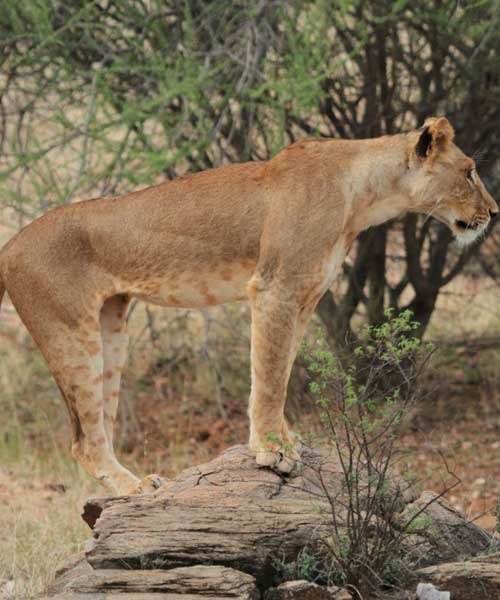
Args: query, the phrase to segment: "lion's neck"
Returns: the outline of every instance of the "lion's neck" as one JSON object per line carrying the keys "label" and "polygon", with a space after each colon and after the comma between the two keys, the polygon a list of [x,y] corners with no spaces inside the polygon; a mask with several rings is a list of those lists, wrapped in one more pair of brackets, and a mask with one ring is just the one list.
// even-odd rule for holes
{"label": "lion's neck", "polygon": [[406,180],[407,174],[407,142],[405,136],[392,136],[370,140],[364,140],[359,153],[353,159],[347,183],[344,187],[345,208],[344,213],[344,228],[358,233],[363,230],[387,221],[415,208]]}

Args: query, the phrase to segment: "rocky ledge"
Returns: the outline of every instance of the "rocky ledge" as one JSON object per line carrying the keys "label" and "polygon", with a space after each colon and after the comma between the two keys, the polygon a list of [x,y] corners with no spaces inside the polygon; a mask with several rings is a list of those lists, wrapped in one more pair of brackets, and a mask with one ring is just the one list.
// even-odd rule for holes
{"label": "rocky ledge", "polygon": [[[152,495],[91,499],[85,506],[83,517],[93,531],[85,552],[73,558],[58,571],[54,585],[47,593],[47,598],[83,599],[166,600],[238,599],[242,600],[329,599],[344,600],[350,597],[348,590],[322,587],[302,581],[280,583],[277,579],[277,564],[295,560],[304,546],[313,547],[317,540],[332,535],[330,505],[318,477],[332,487],[336,478],[323,476],[336,468],[321,452],[309,452],[301,475],[290,478],[257,466],[247,447],[237,445],[208,463],[187,469]],[[429,492],[418,495],[405,493],[397,510],[401,518],[424,507],[425,527],[412,527],[411,532],[405,533],[403,547],[420,549],[419,581],[432,583],[439,589],[452,591],[451,600],[492,600],[500,597],[500,558],[498,554],[480,557],[464,562],[464,558],[484,554],[491,545],[491,538],[484,530],[467,521],[441,498]],[[407,598],[417,598],[414,592]]]}

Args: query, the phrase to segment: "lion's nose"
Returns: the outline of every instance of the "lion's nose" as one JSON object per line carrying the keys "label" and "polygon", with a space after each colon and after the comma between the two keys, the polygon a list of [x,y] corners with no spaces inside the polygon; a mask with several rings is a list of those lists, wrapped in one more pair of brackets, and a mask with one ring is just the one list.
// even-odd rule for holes
{"label": "lion's nose", "polygon": [[498,209],[494,210],[489,209],[489,215],[491,219],[492,219],[498,215]]}

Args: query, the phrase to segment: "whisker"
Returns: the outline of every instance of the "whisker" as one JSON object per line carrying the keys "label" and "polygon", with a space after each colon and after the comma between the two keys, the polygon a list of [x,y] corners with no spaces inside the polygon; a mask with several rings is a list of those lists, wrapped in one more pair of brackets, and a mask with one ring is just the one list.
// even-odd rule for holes
{"label": "whisker", "polygon": [[472,155],[473,160],[477,163],[476,164],[482,163],[488,161],[489,159],[487,151],[483,149],[479,149],[475,151],[474,151]]}
{"label": "whisker", "polygon": [[487,152],[483,149],[478,149],[473,152],[472,157],[474,159],[483,157],[486,153]]}
{"label": "whisker", "polygon": [[424,226],[433,215],[433,213],[439,203],[439,199],[438,201],[436,201],[435,205],[428,213],[424,213],[426,214],[426,217],[423,223]]}

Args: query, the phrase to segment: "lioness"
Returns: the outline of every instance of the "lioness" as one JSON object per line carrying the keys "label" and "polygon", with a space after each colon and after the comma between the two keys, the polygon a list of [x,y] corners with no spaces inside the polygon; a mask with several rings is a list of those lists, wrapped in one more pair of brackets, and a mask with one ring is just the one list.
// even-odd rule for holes
{"label": "lioness", "polygon": [[158,488],[162,480],[153,474],[141,481],[118,463],[113,450],[113,427],[118,405],[121,373],[127,353],[126,310],[133,296],[162,306],[199,307],[248,298],[252,317],[251,348],[250,445],[258,463],[289,473],[298,457],[294,438],[283,418],[288,379],[299,343],[317,302],[329,287],[353,241],[360,231],[410,211],[430,214],[448,225],[459,240],[468,244],[482,234],[498,208],[478,176],[473,162],[453,142],[454,131],[445,117],[428,119],[422,128],[408,133],[356,141],[309,138],[293,144],[268,161],[231,165],[193,175],[111,199],[88,200],[49,211],[17,234],[0,252],[0,300],[5,289],[44,356],[69,408],[73,436],[72,453],[83,467],[116,494],[136,494]]}

